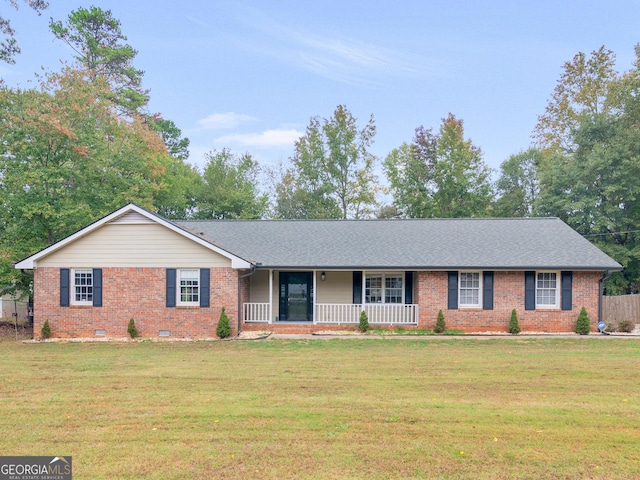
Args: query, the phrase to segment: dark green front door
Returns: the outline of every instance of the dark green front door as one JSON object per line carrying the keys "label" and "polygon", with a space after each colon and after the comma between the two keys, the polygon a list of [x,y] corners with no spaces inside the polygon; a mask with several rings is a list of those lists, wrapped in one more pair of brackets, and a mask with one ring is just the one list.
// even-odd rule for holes
{"label": "dark green front door", "polygon": [[279,299],[280,321],[312,321],[312,313],[313,309],[312,304],[313,291],[312,272],[280,272],[279,277]]}

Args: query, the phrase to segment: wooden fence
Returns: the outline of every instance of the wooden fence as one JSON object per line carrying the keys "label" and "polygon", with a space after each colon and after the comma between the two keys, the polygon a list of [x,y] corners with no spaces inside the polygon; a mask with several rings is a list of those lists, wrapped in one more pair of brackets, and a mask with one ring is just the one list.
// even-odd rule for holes
{"label": "wooden fence", "polygon": [[603,318],[606,323],[611,324],[616,324],[620,321],[627,320],[640,325],[640,294],[631,294],[633,295],[609,296],[603,296],[603,302],[602,306],[603,310]]}

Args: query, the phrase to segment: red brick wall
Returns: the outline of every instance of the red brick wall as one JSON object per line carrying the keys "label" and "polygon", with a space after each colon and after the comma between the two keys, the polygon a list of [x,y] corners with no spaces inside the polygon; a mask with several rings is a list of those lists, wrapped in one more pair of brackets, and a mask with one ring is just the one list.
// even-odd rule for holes
{"label": "red brick wall", "polygon": [[538,309],[534,311],[525,311],[524,306],[525,293],[524,288],[524,272],[505,272],[495,271],[494,276],[494,310],[486,310],[471,308],[448,309],[447,290],[447,272],[418,272],[415,281],[415,303],[419,303],[419,328],[432,329],[435,324],[438,312],[442,308],[447,329],[456,329],[468,332],[488,332],[507,331],[512,309],[516,308],[520,327],[523,332],[574,332],[578,314],[583,306],[587,309],[594,331],[598,320],[598,307],[599,281],[602,276],[600,272],[574,272],[572,284],[572,310],[566,311],[559,309]]}
{"label": "red brick wall", "polygon": [[210,308],[192,307],[166,308],[166,268],[103,268],[103,307],[79,306],[60,307],[60,269],[47,267],[34,269],[34,331],[37,338],[45,321],[49,321],[53,337],[95,337],[95,329],[104,329],[107,337],[128,337],[127,328],[130,318],[134,318],[141,337],[159,337],[159,330],[170,330],[170,338],[212,338],[216,336],[216,328],[223,305],[232,326],[233,335],[237,334],[237,295],[238,273],[231,268],[211,268]]}

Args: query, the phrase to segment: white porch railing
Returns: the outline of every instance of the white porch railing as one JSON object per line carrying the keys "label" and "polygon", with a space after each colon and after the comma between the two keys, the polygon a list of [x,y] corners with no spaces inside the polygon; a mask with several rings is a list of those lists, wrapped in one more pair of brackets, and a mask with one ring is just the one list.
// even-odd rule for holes
{"label": "white porch railing", "polygon": [[269,317],[270,307],[269,303],[243,303],[243,317],[245,322],[250,323],[269,323]]}
{"label": "white porch railing", "polygon": [[316,304],[316,323],[341,324],[355,324],[359,323],[360,315],[363,309],[367,314],[369,324],[397,325],[416,325],[418,322],[418,305],[410,304]]}
{"label": "white porch railing", "polygon": [[[367,313],[369,324],[388,325],[418,325],[418,305],[412,304],[316,304],[314,324],[358,324],[363,308]],[[243,303],[244,322],[248,323],[270,323],[269,318],[270,307],[268,303]]]}

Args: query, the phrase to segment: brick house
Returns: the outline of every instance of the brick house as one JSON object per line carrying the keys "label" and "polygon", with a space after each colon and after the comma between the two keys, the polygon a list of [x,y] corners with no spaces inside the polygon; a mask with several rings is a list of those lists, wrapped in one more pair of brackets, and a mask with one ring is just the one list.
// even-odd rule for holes
{"label": "brick house", "polygon": [[448,328],[470,332],[507,331],[511,311],[516,308],[522,331],[571,332],[581,307],[587,308],[594,330],[601,312],[602,279],[621,266],[557,218],[367,220],[363,221],[335,220],[169,221],[131,203],[57,243],[15,264],[16,268],[34,270],[34,332],[39,332],[45,320],[49,321],[53,337],[125,337],[129,318],[134,318],[140,334],[146,337],[213,338],[223,305],[236,335],[240,329],[296,333],[356,327],[362,310],[366,311],[371,325],[433,329],[439,309],[443,311]]}

